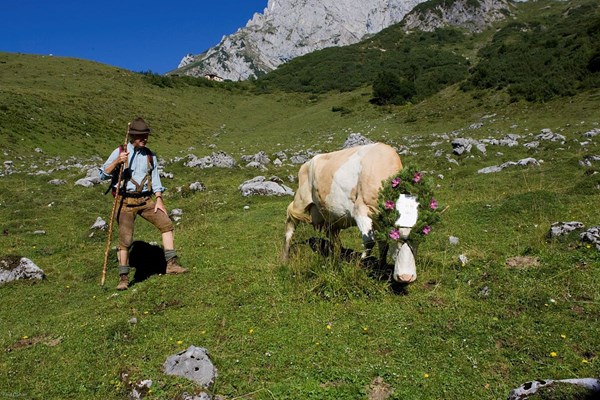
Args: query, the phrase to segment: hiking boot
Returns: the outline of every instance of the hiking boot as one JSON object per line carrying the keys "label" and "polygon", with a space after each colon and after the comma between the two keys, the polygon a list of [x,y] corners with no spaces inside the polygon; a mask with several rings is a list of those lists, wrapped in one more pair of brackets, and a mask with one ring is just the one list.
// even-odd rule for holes
{"label": "hiking boot", "polygon": [[167,265],[166,272],[168,274],[179,274],[184,273],[188,271],[187,269],[182,267],[177,261],[177,257],[174,257],[167,261]]}
{"label": "hiking boot", "polygon": [[120,276],[120,280],[116,288],[116,289],[121,291],[123,290],[127,290],[129,285],[129,281],[128,276],[127,274],[121,274]]}

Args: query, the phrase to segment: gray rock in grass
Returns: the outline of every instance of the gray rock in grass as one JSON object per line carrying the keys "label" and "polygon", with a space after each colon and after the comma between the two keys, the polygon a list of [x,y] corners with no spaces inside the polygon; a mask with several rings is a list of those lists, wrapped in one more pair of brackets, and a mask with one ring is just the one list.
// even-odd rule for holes
{"label": "gray rock in grass", "polygon": [[271,196],[287,196],[285,195],[293,196],[294,194],[292,189],[282,184],[268,180],[263,176],[258,176],[241,184],[238,188],[244,197],[256,195]]}
{"label": "gray rock in grass", "polygon": [[27,279],[28,280],[32,280],[36,279],[41,280],[45,278],[44,272],[34,263],[30,259],[23,257],[20,258],[15,256],[7,256],[0,259],[0,283],[5,283],[17,280]]}
{"label": "gray rock in grass", "polygon": [[580,234],[580,239],[584,242],[590,243],[596,247],[596,249],[600,250],[600,226],[596,226],[588,229],[584,232]]}
{"label": "gray rock in grass", "polygon": [[582,229],[584,228],[584,224],[580,222],[576,221],[569,222],[556,222],[552,224],[548,235],[551,239],[556,237],[565,235],[576,230]]}
{"label": "gray rock in grass", "polygon": [[201,347],[191,346],[184,351],[167,358],[164,364],[163,369],[165,374],[170,375],[182,376],[195,382],[202,387],[207,388],[213,384],[218,372],[210,359],[207,349]]}

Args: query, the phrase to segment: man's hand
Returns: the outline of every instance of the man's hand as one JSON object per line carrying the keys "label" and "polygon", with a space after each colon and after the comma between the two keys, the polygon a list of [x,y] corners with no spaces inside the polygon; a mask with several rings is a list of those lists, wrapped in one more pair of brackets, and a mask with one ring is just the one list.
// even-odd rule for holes
{"label": "man's hand", "polygon": [[118,162],[119,164],[123,164],[123,163],[127,162],[129,154],[130,153],[125,151],[121,153],[120,153],[118,158]]}
{"label": "man's hand", "polygon": [[155,204],[154,212],[156,213],[159,210],[163,211],[164,213],[168,215],[162,199],[162,196],[157,196]]}

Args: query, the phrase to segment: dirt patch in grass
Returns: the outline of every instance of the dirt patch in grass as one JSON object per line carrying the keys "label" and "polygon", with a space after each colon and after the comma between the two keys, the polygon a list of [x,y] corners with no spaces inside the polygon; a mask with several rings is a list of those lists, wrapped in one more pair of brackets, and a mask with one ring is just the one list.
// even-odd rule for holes
{"label": "dirt patch in grass", "polygon": [[54,347],[62,342],[62,337],[57,338],[53,338],[48,336],[42,335],[43,336],[26,337],[22,338],[11,345],[5,350],[8,352],[25,348],[33,346],[40,343],[44,344],[50,347]]}
{"label": "dirt patch in grass", "polygon": [[393,388],[389,384],[385,383],[383,377],[376,377],[371,383],[368,388],[368,400],[385,400],[389,398],[393,393]]}
{"label": "dirt patch in grass", "polygon": [[538,267],[540,264],[539,258],[532,256],[517,256],[506,259],[506,264],[509,268],[518,269],[525,269],[533,267]]}

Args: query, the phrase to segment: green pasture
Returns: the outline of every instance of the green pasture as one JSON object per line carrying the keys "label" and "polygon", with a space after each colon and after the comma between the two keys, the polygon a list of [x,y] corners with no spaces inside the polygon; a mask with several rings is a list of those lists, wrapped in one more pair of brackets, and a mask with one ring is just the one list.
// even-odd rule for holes
{"label": "green pasture", "polygon": [[[600,155],[599,138],[585,139],[582,134],[600,126],[599,92],[591,91],[545,103],[510,102],[507,95],[492,91],[476,98],[452,86],[418,104],[383,108],[369,104],[369,86],[345,93],[307,94],[284,93],[256,94],[248,84],[158,86],[140,74],[78,60],[0,53],[0,161],[13,161],[16,173],[0,177],[0,256],[15,255],[31,258],[48,276],[42,282],[16,282],[0,286],[0,399],[124,399],[130,391],[120,377],[126,371],[132,380],[152,379],[150,399],[172,399],[201,391],[190,381],[161,373],[166,358],[193,345],[207,348],[219,374],[211,392],[226,399],[368,399],[375,379],[385,383],[389,399],[503,399],[522,382],[540,378],[559,379],[600,376],[600,257],[597,249],[581,244],[575,234],[552,242],[545,238],[552,222],[580,220],[588,227],[600,225],[598,162],[589,169],[578,164],[586,155]],[[351,132],[409,149],[402,162],[419,165],[434,182],[436,196],[445,213],[418,250],[418,281],[401,289],[373,270],[350,261],[322,257],[312,252],[306,241],[321,234],[304,225],[297,230],[290,264],[280,262],[286,206],[292,198],[242,197],[237,186],[256,175],[275,175],[286,181],[300,166],[289,164],[263,172],[241,166],[230,170],[187,168],[182,157],[223,151],[237,158],[264,150],[272,159],[279,150],[290,156],[307,150],[324,151],[339,149]],[[184,210],[174,236],[182,264],[191,270],[184,276],[154,276],[121,293],[114,290],[118,279],[115,259],[111,255],[106,286],[99,286],[107,234],[89,230],[98,216],[108,219],[113,200],[102,184],[87,189],[73,184],[85,175],[84,168],[71,168],[45,175],[33,174],[59,164],[99,165],[124,138],[126,123],[140,114],[155,128],[148,145],[165,160],[164,169],[175,177],[164,181],[166,206]],[[509,134],[521,135],[518,148],[488,146],[486,155],[474,149],[469,155],[445,157],[452,152],[449,137],[502,138]],[[538,166],[512,167],[493,174],[477,174],[478,169],[528,157],[544,161]],[[567,137],[564,143],[541,141],[538,149],[528,150],[522,146],[546,127]],[[136,225],[136,240],[159,241],[159,234],[143,220]],[[341,235],[345,247],[360,251],[359,231],[351,229]],[[207,190],[195,193],[175,190],[198,180]],[[508,267],[507,259],[527,255],[528,263]],[[66,179],[67,185],[53,186],[49,179]],[[449,236],[460,238],[458,245],[450,245]],[[463,266],[458,256],[465,255],[469,261]]]}

